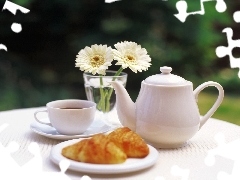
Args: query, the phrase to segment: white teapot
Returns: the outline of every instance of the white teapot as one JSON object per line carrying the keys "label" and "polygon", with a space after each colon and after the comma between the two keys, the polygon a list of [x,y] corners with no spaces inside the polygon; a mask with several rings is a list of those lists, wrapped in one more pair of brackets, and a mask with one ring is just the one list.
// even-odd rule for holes
{"label": "white teapot", "polygon": [[[189,139],[195,135],[195,134],[214,113],[222,102],[224,95],[224,91],[221,85],[218,83],[210,81],[202,84],[193,91],[193,86],[192,82],[186,80],[176,75],[172,74],[171,75],[172,67],[160,67],[161,74],[152,75],[141,82],[141,89],[135,104],[131,99],[126,90],[119,82],[113,81],[111,82],[116,94],[116,105],[118,117],[122,125],[128,127],[137,133],[148,143],[157,148],[177,148],[186,144]],[[219,94],[217,99],[213,106],[205,115],[201,117],[199,111],[197,104],[198,95],[202,90],[209,86],[215,86],[218,90]]]}

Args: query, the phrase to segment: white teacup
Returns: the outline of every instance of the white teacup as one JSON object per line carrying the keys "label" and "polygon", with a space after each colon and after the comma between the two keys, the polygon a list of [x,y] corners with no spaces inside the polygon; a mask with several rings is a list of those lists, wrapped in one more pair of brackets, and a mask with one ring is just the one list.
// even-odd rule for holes
{"label": "white teacup", "polygon": [[[60,134],[69,135],[75,135],[82,134],[91,125],[94,120],[96,109],[96,104],[93,102],[86,100],[67,99],[65,100],[58,100],[50,102],[46,104],[47,109],[45,110],[41,110],[34,112],[34,116],[37,122],[51,126],[55,128]],[[45,122],[38,118],[37,114],[43,112],[48,113],[49,121],[51,122]]]}

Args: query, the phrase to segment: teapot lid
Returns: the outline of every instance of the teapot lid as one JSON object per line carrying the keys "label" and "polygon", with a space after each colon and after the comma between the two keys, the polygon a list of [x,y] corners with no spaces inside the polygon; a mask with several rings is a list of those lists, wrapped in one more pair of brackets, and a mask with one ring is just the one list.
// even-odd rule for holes
{"label": "teapot lid", "polygon": [[172,74],[171,73],[172,69],[171,67],[163,66],[165,67],[160,67],[161,74],[152,75],[145,79],[145,83],[149,84],[158,85],[184,85],[189,81],[187,81],[183,78],[179,76]]}

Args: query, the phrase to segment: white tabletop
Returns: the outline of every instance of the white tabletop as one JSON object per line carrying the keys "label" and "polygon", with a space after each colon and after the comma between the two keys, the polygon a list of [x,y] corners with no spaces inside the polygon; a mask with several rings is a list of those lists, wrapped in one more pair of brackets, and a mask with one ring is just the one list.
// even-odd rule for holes
{"label": "white tabletop", "polygon": [[[236,165],[236,161],[232,156],[236,155],[236,151],[240,152],[239,146],[240,132],[240,127],[217,119],[210,118],[208,121],[196,135],[189,141],[187,146],[176,149],[159,149],[159,158],[154,166],[141,171],[124,174],[112,175],[86,174],[69,170],[64,173],[72,179],[81,179],[82,175],[87,175],[92,179],[134,179],[175,180],[181,179],[198,180],[216,180],[223,174],[219,174],[219,172],[224,172],[230,175],[233,173],[232,171]],[[0,112],[0,142],[4,147],[8,146],[10,142],[15,141],[20,145],[19,149],[11,154],[12,157],[19,166],[23,167],[34,159],[34,155],[28,151],[29,146],[32,142],[36,142],[39,146],[42,159],[42,170],[48,172],[59,172],[60,170],[59,166],[55,165],[49,158],[51,147],[63,141],[47,138],[35,133],[30,129],[30,125],[34,120],[33,114],[36,110],[43,109],[41,108],[34,108],[6,111]],[[221,154],[222,147],[221,149],[216,151],[215,155],[209,156],[209,150],[218,148],[222,144],[226,143],[225,147],[226,151]],[[206,164],[207,157],[212,157],[215,161],[211,167]],[[114,111],[112,115],[116,121],[117,117]],[[232,155],[229,158],[228,155]]]}

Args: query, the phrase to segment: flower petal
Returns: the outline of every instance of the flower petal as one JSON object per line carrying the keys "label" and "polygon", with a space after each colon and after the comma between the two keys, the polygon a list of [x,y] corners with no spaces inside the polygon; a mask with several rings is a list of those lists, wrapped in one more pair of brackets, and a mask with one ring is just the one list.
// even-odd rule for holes
{"label": "flower petal", "polygon": [[113,53],[111,47],[107,47],[106,45],[99,45],[95,44],[91,46],[91,48],[87,46],[79,52],[77,56],[75,61],[76,61],[75,65],[77,68],[78,66],[80,70],[94,74],[98,73],[99,74],[103,74],[103,76],[110,65],[111,67],[111,63],[113,60]]}
{"label": "flower petal", "polygon": [[117,49],[113,49],[114,59],[117,60],[116,66],[117,65],[121,65],[123,69],[127,68],[128,67],[134,72],[136,73],[137,71],[141,72],[151,66],[151,59],[149,55],[148,56],[147,51],[145,48],[141,48],[141,46],[134,42],[131,42],[125,41],[116,44],[113,46]]}

